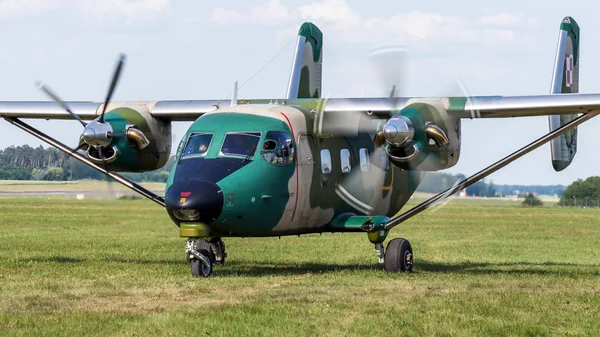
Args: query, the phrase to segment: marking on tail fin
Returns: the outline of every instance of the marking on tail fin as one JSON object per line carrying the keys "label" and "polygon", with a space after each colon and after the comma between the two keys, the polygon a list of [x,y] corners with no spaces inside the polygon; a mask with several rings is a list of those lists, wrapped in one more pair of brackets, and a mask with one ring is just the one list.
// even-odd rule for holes
{"label": "marking on tail fin", "polygon": [[566,82],[566,87],[570,88],[573,86],[573,82],[574,62],[574,58],[572,54],[566,54],[565,57],[566,69],[565,73],[566,75],[565,84]]}

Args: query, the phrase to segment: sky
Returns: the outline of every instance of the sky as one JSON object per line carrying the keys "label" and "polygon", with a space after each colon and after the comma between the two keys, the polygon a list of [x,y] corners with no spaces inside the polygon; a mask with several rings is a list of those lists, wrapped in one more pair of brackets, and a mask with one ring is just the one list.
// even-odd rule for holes
{"label": "sky", "polygon": [[[113,100],[221,99],[229,96],[234,81],[240,81],[239,98],[265,98],[284,97],[293,55],[295,35],[303,21],[312,21],[324,32],[323,92],[326,97],[382,96],[389,92],[389,73],[401,78],[398,94],[404,96],[487,95],[535,95],[549,92],[560,22],[565,15],[573,16],[581,26],[580,93],[600,93],[600,46],[599,4],[591,1],[513,0],[488,2],[476,1],[352,1],[348,0],[288,1],[273,0],[212,2],[180,0],[0,0],[0,101],[47,100],[33,85],[39,80],[47,84],[66,100],[103,101],[118,53],[124,52],[129,57]],[[460,162],[448,172],[472,174],[549,131],[546,116],[514,119],[464,120],[462,126],[462,147]],[[600,160],[596,155],[596,132],[600,127],[600,117],[579,127],[578,153],[570,167],[558,173],[552,169],[549,144],[489,176],[496,184],[568,184],[577,179],[600,174]],[[392,68],[386,76],[374,69],[368,51],[384,45],[401,45],[408,49],[408,59],[402,72]],[[74,147],[82,130],[76,121],[33,121],[33,125]],[[2,120],[0,124],[0,148],[24,144],[38,146],[41,142]],[[177,122],[173,124],[174,149],[190,123]],[[460,89],[459,80],[467,90]]]}

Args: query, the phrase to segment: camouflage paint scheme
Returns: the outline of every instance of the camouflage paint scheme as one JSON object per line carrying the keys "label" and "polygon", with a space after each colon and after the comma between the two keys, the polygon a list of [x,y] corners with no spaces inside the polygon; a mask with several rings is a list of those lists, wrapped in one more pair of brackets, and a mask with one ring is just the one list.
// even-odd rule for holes
{"label": "camouflage paint scheme", "polygon": [[[367,232],[372,243],[382,243],[388,234],[381,228],[389,219],[400,211],[417,188],[425,172],[445,169],[454,166],[460,157],[461,118],[478,117],[478,111],[469,111],[465,108],[469,101],[468,97],[409,98],[402,109],[376,113],[370,117],[344,112],[337,114],[333,111],[324,112],[329,100],[321,98],[322,32],[312,23],[304,23],[298,34],[306,39],[302,53],[298,90],[293,97],[284,100],[240,100],[232,107],[218,107],[196,119],[183,138],[177,152],[176,160],[165,189],[165,195],[182,195],[180,205],[172,206],[185,211],[188,202],[184,195],[204,193],[192,187],[201,180],[216,190],[223,208],[212,221],[181,221],[169,213],[176,224],[181,227],[181,236],[212,238],[231,236],[272,236],[327,232]],[[410,162],[392,161],[383,149],[375,146],[373,136],[389,118],[400,115],[408,118],[415,127],[414,141],[421,150],[417,158]],[[156,168],[161,166],[169,149],[158,139],[159,147],[143,152],[131,150],[122,134],[115,133],[115,145],[126,157],[112,164],[114,168],[143,171],[142,166]],[[133,109],[123,108],[112,110],[106,117],[115,130],[124,130],[125,125],[134,124],[148,135],[162,134],[156,128],[170,129],[170,125],[138,111],[147,111],[152,107],[143,106]],[[295,155],[293,162],[283,166],[276,166],[262,158],[260,151],[268,131],[284,132],[292,136]],[[255,153],[247,158],[219,155],[226,132],[258,132],[261,136]],[[213,138],[206,156],[199,158],[181,158],[188,136],[199,132],[213,133]],[[570,37],[567,49],[572,48],[578,61],[578,27],[572,19],[566,17],[561,29],[566,30]],[[435,123],[448,137],[448,144],[437,144],[425,136],[424,128],[427,123]],[[341,123],[360,125],[372,125],[371,129],[358,131],[354,134],[340,133],[337,126]],[[331,157],[331,173],[322,172],[321,150],[329,150]],[[342,172],[341,150],[350,151],[351,172]],[[360,149],[368,151],[369,158],[367,166],[360,159]],[[364,224],[372,224],[367,231]],[[578,90],[572,85],[568,90]],[[152,122],[145,125],[143,120]],[[565,88],[563,75],[563,93]]]}
{"label": "camouflage paint scheme", "polygon": [[[152,118],[146,105],[142,106],[130,107],[121,107],[112,110],[105,115],[105,119],[111,126],[113,130],[113,138],[111,145],[117,153],[115,160],[107,164],[109,169],[115,171],[140,172],[155,170],[164,166],[168,161],[171,151],[171,125],[158,119]],[[141,150],[135,144],[128,140],[125,134],[128,126],[134,126],[145,134],[150,142],[148,146]]]}
{"label": "camouflage paint scheme", "polygon": [[[562,68],[557,64],[554,72],[561,72],[555,75],[560,75],[560,88],[552,88],[552,94],[570,94],[579,92],[579,65],[580,43],[580,28],[576,21],[570,17],[565,17],[561,23],[560,30],[559,44],[563,44],[564,53],[557,55],[556,62],[563,66]],[[557,171],[561,171],[568,167],[572,161],[577,151],[577,129],[576,127],[550,142],[551,148],[553,168]],[[549,116],[550,131],[552,131],[560,126],[565,124],[578,117],[578,114],[567,114],[558,116]],[[567,35],[562,40],[562,34]]]}
{"label": "camouflage paint scheme", "polygon": [[[286,166],[276,166],[263,159],[259,151],[242,167],[218,181],[212,181],[223,191],[224,207],[218,219],[210,224],[210,237],[237,236],[273,236],[331,231],[364,231],[358,222],[353,228],[345,226],[346,221],[333,226],[335,220],[348,215],[360,216],[364,223],[372,216],[383,215],[390,217],[400,210],[417,187],[422,177],[422,172],[403,170],[389,163],[386,155],[381,149],[375,150],[372,139],[369,135],[363,134],[353,137],[318,137],[313,127],[314,113],[302,107],[283,105],[244,104],[232,107],[226,107],[198,118],[189,129],[178,152],[177,162],[167,183],[166,190],[176,181],[182,179],[194,179],[193,175],[183,174],[177,170],[180,162],[192,159],[181,158],[185,142],[191,133],[206,132],[214,133],[214,137],[203,161],[218,161],[220,149],[226,132],[261,132],[261,137],[258,147],[262,147],[266,133],[270,131],[282,131],[293,135],[296,158]],[[331,151],[332,169],[330,174],[322,174],[320,152],[323,148]],[[342,174],[340,154],[341,149],[351,150],[351,173]],[[360,148],[366,148],[371,153],[369,172],[362,171],[358,160]]]}
{"label": "camouflage paint scheme", "polygon": [[308,22],[301,25],[298,35],[306,38],[303,55],[302,54],[303,59],[298,89],[297,98],[316,98],[321,97],[322,89],[322,57],[323,35],[319,28],[313,24]]}

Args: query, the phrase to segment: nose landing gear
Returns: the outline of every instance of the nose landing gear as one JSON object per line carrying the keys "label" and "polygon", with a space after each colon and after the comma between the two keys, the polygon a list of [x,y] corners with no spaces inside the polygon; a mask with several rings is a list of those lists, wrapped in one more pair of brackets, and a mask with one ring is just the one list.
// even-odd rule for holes
{"label": "nose landing gear", "polygon": [[189,238],[186,244],[186,259],[190,265],[191,272],[193,277],[209,277],[212,275],[213,265],[217,265],[224,264],[227,254],[225,251],[225,246],[222,240],[220,239],[210,243],[201,238]]}

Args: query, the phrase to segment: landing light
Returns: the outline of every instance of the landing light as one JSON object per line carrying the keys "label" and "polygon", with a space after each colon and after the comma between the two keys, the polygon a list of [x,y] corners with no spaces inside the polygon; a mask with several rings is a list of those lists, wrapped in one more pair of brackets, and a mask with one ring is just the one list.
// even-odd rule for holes
{"label": "landing light", "polygon": [[182,221],[195,221],[199,220],[200,216],[200,212],[197,210],[176,209],[175,209],[172,211],[174,216],[178,219]]}

